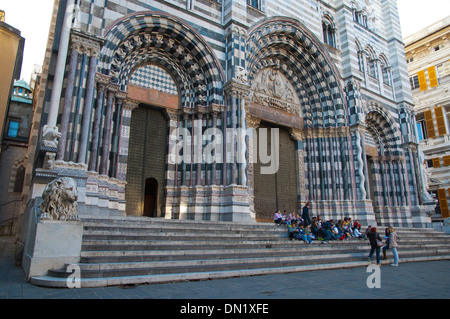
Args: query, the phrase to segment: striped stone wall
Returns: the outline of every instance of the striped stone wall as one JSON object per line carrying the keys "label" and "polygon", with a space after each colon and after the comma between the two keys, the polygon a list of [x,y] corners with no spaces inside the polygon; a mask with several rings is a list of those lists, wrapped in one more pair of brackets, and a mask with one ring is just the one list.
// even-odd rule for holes
{"label": "striped stone wall", "polygon": [[[421,205],[420,191],[421,180],[417,178],[415,135],[407,73],[395,1],[382,0],[372,1],[356,0],[314,1],[262,0],[257,8],[248,5],[246,0],[131,1],[113,0],[82,0],[74,12],[59,111],[58,126],[62,132],[56,156],[59,161],[76,163],[88,173],[86,205],[126,209],[125,182],[134,165],[130,165],[130,133],[136,120],[133,110],[149,103],[162,108],[167,120],[164,214],[165,218],[177,218],[248,221],[255,219],[253,162],[249,144],[256,136],[236,135],[237,145],[229,145],[231,137],[225,134],[223,148],[225,155],[232,148],[242,150],[246,161],[238,163],[226,155],[222,161],[191,163],[179,162],[180,152],[169,152],[179,145],[180,132],[188,132],[191,140],[184,140],[185,148],[193,146],[195,133],[213,129],[227,130],[257,128],[262,120],[287,128],[296,144],[297,204],[299,209],[307,201],[311,201],[317,213],[326,218],[351,215],[366,223],[392,223],[409,225],[411,207]],[[283,85],[291,90],[296,99],[280,97],[261,80],[261,74],[268,71],[279,74]],[[336,40],[334,48],[323,42],[322,23],[325,19],[331,23]],[[46,123],[52,83],[48,83],[42,102],[42,128]],[[63,25],[62,16],[64,1],[53,25],[58,36]],[[40,151],[34,156],[51,168],[50,153]],[[266,102],[257,99],[258,89],[272,94]],[[203,148],[208,144],[207,138],[199,142]],[[140,95],[131,94],[132,86]],[[54,56],[47,59],[51,65]]]}

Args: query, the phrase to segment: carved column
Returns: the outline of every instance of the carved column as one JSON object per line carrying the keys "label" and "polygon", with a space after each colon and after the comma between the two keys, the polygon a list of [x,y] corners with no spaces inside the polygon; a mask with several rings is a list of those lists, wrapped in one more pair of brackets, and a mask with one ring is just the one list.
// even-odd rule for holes
{"label": "carved column", "polygon": [[[218,148],[223,146],[217,143],[217,136],[216,134],[214,144],[215,142],[215,150],[214,159],[212,163],[211,174],[211,181],[212,185],[218,185],[219,183],[217,177],[217,162]],[[212,115],[212,126],[215,133],[217,130],[217,119],[219,118],[220,114],[217,110],[213,110]],[[222,157],[219,162],[222,163],[223,161],[223,153]],[[223,150],[219,150],[221,154]],[[223,140],[223,133],[222,135],[222,142]]]}
{"label": "carved column", "polygon": [[297,187],[297,199],[298,197],[297,205],[297,209],[300,210],[303,203],[307,201],[307,195],[305,179],[305,172],[306,170],[304,160],[305,155],[304,146],[304,136],[303,131],[294,128],[290,130],[290,136],[296,143],[296,165]]}
{"label": "carved column", "polygon": [[60,132],[61,134],[58,145],[58,149],[56,159],[59,160],[64,160],[68,129],[69,129],[69,121],[73,98],[73,93],[78,57],[78,49],[73,43],[70,57],[69,68],[66,84],[64,103],[61,119],[60,128]]}
{"label": "carved column", "polygon": [[[187,136],[183,136],[183,151],[182,170],[182,178],[181,185],[186,186],[187,184],[187,172],[188,166],[186,162],[187,157],[186,155],[188,151],[188,145]],[[188,126],[189,114],[184,112],[183,117],[184,128],[187,132],[188,128]]]}
{"label": "carved column", "polygon": [[195,121],[196,124],[194,130],[194,149],[196,168],[196,174],[195,185],[203,186],[202,169],[202,165],[203,159],[201,155],[202,153],[202,140],[203,114],[200,112],[198,112],[197,117],[197,121]]}
{"label": "carved column", "polygon": [[97,83],[97,89],[96,110],[92,130],[91,145],[90,152],[90,156],[88,168],[89,171],[97,171],[97,161],[99,145],[100,130],[102,115],[102,111],[104,99],[104,94],[106,87],[107,83],[109,83],[109,77],[99,74],[96,75]]}
{"label": "carved column", "polygon": [[119,143],[117,161],[117,171],[116,178],[120,181],[126,181],[128,154],[129,145],[130,129],[131,118],[133,110],[139,106],[139,102],[128,98],[125,98],[122,105],[122,119],[121,124],[119,128]]}
{"label": "carved column", "polygon": [[231,148],[231,177],[230,184],[236,184],[237,182],[237,158],[236,137],[237,117],[236,113],[237,107],[237,92],[232,90],[231,95],[231,126],[232,130],[231,139],[231,144],[229,144]]}
{"label": "carved column", "polygon": [[[246,152],[247,148],[246,139],[246,110],[245,103],[250,87],[246,83],[246,78],[245,71],[242,71],[237,74],[239,81],[233,79],[226,83],[224,88],[231,96],[231,122],[232,134],[229,135],[232,139],[231,143],[227,143],[231,148],[232,157],[231,158],[231,184],[238,184],[246,186],[248,182],[247,179],[247,167]],[[239,133],[237,127],[239,124]],[[238,167],[237,163],[239,163],[239,171]]]}
{"label": "carved column", "polygon": [[357,154],[356,152],[358,167],[357,174],[360,178],[359,183],[358,190],[359,188],[359,193],[358,200],[367,200],[366,180],[364,154],[364,143],[363,139],[361,135],[362,131],[359,125],[352,128],[352,132],[354,133],[356,140],[356,148]]}
{"label": "carved column", "polygon": [[99,52],[99,47],[93,45],[88,51],[90,56],[89,67],[86,85],[86,93],[84,101],[85,105],[84,104],[82,119],[80,137],[78,157],[78,163],[86,163],[88,150],[87,149],[88,140],[93,101],[95,85],[96,71],[97,63],[97,59]]}
{"label": "carved column", "polygon": [[114,124],[112,132],[111,149],[112,154],[110,168],[109,176],[116,178],[117,176],[118,155],[119,151],[119,141],[122,122],[122,110],[124,101],[127,95],[126,92],[119,91],[116,95],[116,115],[114,120]]}
{"label": "carved column", "polygon": [[103,131],[101,152],[101,158],[99,170],[99,175],[106,175],[108,166],[109,155],[111,142],[111,129],[112,123],[113,101],[118,88],[110,84],[107,89],[107,100]]}

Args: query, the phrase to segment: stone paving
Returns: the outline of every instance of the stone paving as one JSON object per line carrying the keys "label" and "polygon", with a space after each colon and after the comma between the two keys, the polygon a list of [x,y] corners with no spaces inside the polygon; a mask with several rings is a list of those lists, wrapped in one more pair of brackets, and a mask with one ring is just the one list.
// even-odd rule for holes
{"label": "stone paving", "polygon": [[[101,287],[102,288],[61,289],[38,287],[26,282],[22,269],[14,266],[13,250],[5,247],[5,242],[0,240],[0,299],[179,299],[270,299],[274,300],[299,299],[450,299],[450,260],[409,263],[400,263],[399,267],[392,267],[388,265],[382,265],[380,272],[380,278],[381,288],[367,288],[367,278],[373,273],[368,273],[366,267],[361,267],[349,269],[326,270],[288,274],[267,275],[216,280],[150,285]],[[401,248],[399,254],[401,259]]]}

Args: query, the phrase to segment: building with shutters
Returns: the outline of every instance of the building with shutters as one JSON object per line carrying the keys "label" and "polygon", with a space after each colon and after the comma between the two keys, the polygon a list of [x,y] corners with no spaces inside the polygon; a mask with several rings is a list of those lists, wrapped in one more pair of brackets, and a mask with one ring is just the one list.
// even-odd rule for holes
{"label": "building with shutters", "polygon": [[396,3],[392,0],[364,1],[214,0],[66,1],[56,1],[42,74],[32,135],[36,142],[30,150],[26,181],[31,201],[40,197],[46,184],[56,177],[69,176],[78,181],[80,214],[115,214],[180,219],[246,222],[271,221],[275,210],[299,212],[306,202],[311,202],[311,214],[338,220],[348,215],[364,224],[427,227],[430,223],[427,211],[434,207],[424,192],[422,167],[419,162],[412,100]]}
{"label": "building with shutters", "polygon": [[436,215],[432,217],[437,219],[450,217],[448,205],[450,198],[450,39],[450,16],[414,34],[405,38],[405,51],[408,64],[408,70],[414,101],[414,106],[418,138],[423,156],[420,161],[426,168],[427,176],[427,187],[429,192],[435,195],[439,202],[436,208]]}

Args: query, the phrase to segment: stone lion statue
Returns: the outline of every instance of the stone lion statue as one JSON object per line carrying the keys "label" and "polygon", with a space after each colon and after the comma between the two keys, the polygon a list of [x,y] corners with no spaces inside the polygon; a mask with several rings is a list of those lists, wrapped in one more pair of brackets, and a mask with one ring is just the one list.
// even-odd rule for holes
{"label": "stone lion statue", "polygon": [[63,178],[58,178],[49,183],[45,188],[42,196],[44,200],[40,206],[41,212],[41,220],[56,220],[75,221],[79,220],[78,215],[78,190],[75,181],[71,178],[65,177]]}

